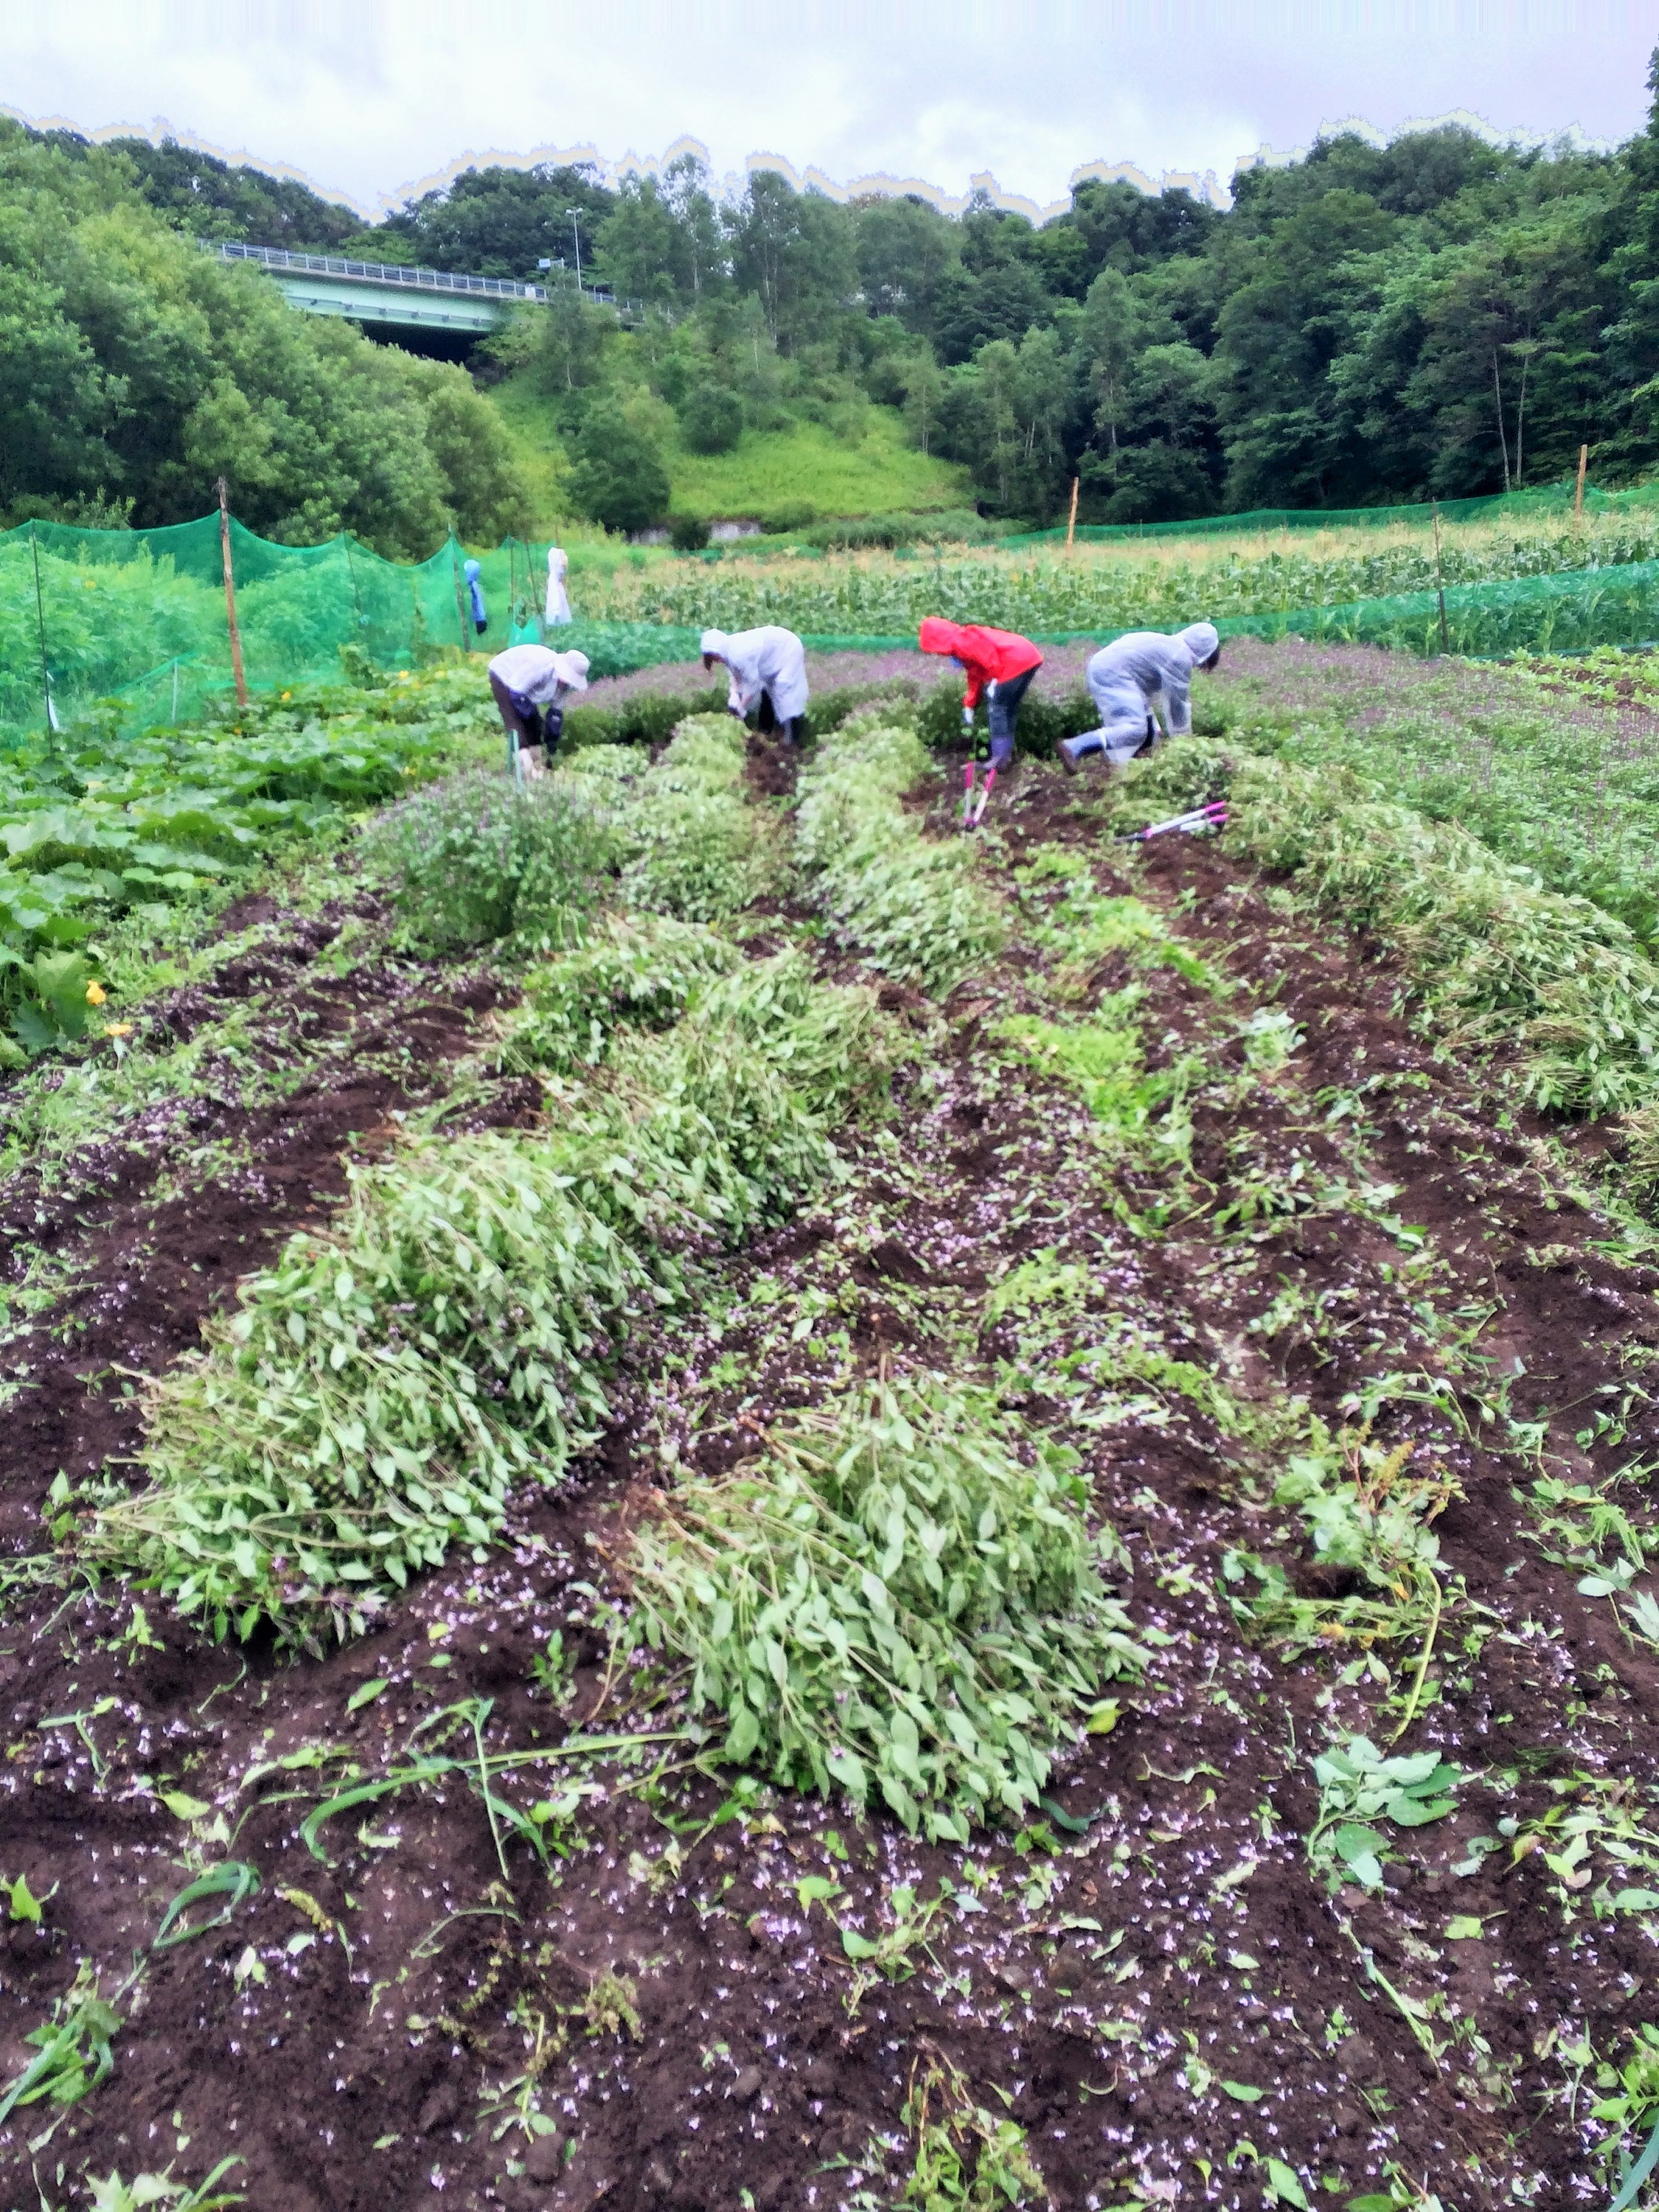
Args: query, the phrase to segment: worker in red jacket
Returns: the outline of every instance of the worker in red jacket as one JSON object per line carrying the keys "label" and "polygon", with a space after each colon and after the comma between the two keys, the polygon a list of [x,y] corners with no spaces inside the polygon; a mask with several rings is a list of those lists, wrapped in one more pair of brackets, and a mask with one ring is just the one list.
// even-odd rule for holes
{"label": "worker in red jacket", "polygon": [[1037,647],[1024,636],[982,625],[960,625],[942,618],[925,618],[920,626],[919,642],[921,651],[951,657],[962,665],[968,676],[963,710],[964,728],[970,728],[981,691],[988,700],[993,770],[1006,768],[1012,757],[1019,706],[1043,657]]}

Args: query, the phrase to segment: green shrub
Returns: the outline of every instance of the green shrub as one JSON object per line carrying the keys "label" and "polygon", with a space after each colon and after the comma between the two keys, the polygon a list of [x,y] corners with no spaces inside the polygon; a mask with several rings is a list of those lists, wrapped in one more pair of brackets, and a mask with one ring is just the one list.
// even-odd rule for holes
{"label": "green shrub", "polygon": [[596,744],[655,744],[666,740],[678,723],[693,716],[724,713],[727,690],[723,683],[698,692],[635,694],[611,707],[588,703],[566,708],[562,753]]}
{"label": "green shrub", "polygon": [[[1017,727],[1017,753],[1025,756],[1052,758],[1058,739],[1079,735],[1099,727],[1100,714],[1087,690],[1079,687],[1059,701],[1028,692],[1020,708]],[[917,717],[917,732],[930,748],[953,747],[962,742],[962,682],[940,682],[923,697]],[[982,702],[975,722],[981,733],[988,728],[988,711]]]}
{"label": "green shrub", "polygon": [[668,508],[671,485],[659,450],[652,437],[629,420],[621,405],[612,401],[597,404],[586,413],[574,446],[574,459],[568,479],[569,494],[580,514],[610,530],[633,534],[656,522]]}
{"label": "green shrub", "polygon": [[1086,1495],[1070,1453],[1039,1437],[1020,1442],[989,1395],[914,1381],[841,1400],[773,1431],[761,1461],[726,1479],[684,1483],[636,1540],[633,1571],[638,1637],[692,1662],[692,1710],[714,1710],[726,1721],[726,1758],[763,1766],[778,1784],[827,1793],[836,1784],[861,1808],[875,1790],[912,1832],[966,1842],[970,1822],[1030,1812],[1048,1778],[1053,1753],[1104,1681],[1134,1676],[1143,1661],[1127,1615],[1100,1583],[1083,1518]]}
{"label": "green shrub", "polygon": [[[690,452],[708,455],[730,451],[737,446],[744,426],[742,402],[730,386],[708,380],[692,386],[677,408],[681,434]],[[696,543],[700,546],[707,542],[706,534]]]}
{"label": "green shrub", "polygon": [[890,704],[867,708],[854,717],[803,774],[795,851],[816,899],[872,965],[902,981],[914,981],[936,994],[944,994],[1006,939],[1006,921],[1000,902],[979,878],[978,849],[969,840],[929,841],[902,807],[902,794],[932,774],[932,763],[915,729],[889,719],[902,709]]}
{"label": "green shrub", "polygon": [[523,945],[557,946],[578,941],[583,918],[592,907],[613,849],[612,834],[601,811],[582,804],[569,779],[533,781],[520,790],[499,772],[477,770],[416,795],[379,818],[364,842],[368,861],[390,882],[404,943],[431,953],[459,952],[514,938]]}
{"label": "green shrub", "polygon": [[669,521],[670,541],[675,550],[684,553],[697,552],[704,550],[708,544],[709,525],[706,517],[686,513],[671,514]]}
{"label": "green shrub", "polygon": [[[600,744],[658,744],[668,738],[677,726],[688,719],[726,713],[726,690],[724,684],[696,692],[636,694],[611,707],[592,703],[566,708],[560,758],[569,761],[577,750]],[[821,738],[874,699],[912,696],[915,686],[904,683],[842,687],[816,696],[810,701],[806,716],[808,738]],[[959,727],[959,706],[953,708],[953,730]]]}

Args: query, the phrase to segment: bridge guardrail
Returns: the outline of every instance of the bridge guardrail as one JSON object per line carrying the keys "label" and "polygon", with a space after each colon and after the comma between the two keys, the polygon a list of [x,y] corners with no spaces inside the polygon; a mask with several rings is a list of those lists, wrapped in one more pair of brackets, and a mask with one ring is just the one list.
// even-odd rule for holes
{"label": "bridge guardrail", "polygon": [[[481,276],[403,264],[386,264],[222,240],[201,240],[204,249],[228,260],[251,260],[270,270],[349,278],[404,289],[461,293],[507,301],[547,301],[550,295],[548,288],[524,281]],[[623,313],[642,314],[644,302],[617,296],[604,288],[581,286],[583,296],[597,305],[613,307]]]}

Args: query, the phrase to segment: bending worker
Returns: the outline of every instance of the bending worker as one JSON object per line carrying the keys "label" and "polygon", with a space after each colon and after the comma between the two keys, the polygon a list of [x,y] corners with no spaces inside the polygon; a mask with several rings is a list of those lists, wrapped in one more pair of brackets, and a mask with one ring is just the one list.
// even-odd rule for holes
{"label": "bending worker", "polygon": [[987,699],[993,769],[1005,769],[1012,758],[1018,713],[1023,699],[1043,657],[1037,647],[1022,635],[981,625],[960,625],[939,617],[928,617],[921,622],[918,642],[922,652],[952,657],[968,675],[963,709],[963,728],[970,728],[981,691]]}
{"label": "bending worker", "polygon": [[703,631],[700,647],[706,672],[720,662],[727,669],[730,680],[726,711],[743,720],[755,714],[758,729],[766,732],[780,727],[788,744],[800,744],[805,737],[805,720],[809,697],[803,641],[793,632],[775,625],[732,634],[712,629]]}
{"label": "bending worker", "polygon": [[556,653],[541,645],[523,643],[504,650],[488,664],[489,682],[507,736],[510,759],[516,757],[526,776],[540,775],[545,766],[544,751],[556,747],[562,730],[562,702],[568,695],[586,689],[589,659],[580,652]]}
{"label": "bending worker", "polygon": [[1211,623],[1199,623],[1171,635],[1146,631],[1126,633],[1097,653],[1088,663],[1085,679],[1101,719],[1101,727],[1058,744],[1058,753],[1066,770],[1075,772],[1080,757],[1103,750],[1110,762],[1119,764],[1152,750],[1159,739],[1159,715],[1169,735],[1185,735],[1190,729],[1189,684],[1193,670],[1213,671],[1221,655],[1218,634]]}

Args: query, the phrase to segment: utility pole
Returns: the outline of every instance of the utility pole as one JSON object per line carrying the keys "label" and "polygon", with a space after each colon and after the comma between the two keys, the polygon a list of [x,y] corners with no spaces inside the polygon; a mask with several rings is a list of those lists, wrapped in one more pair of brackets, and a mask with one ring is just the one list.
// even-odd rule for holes
{"label": "utility pole", "polygon": [[579,298],[581,291],[581,270],[579,222],[581,210],[570,206],[565,211],[571,220],[574,243],[576,281]]}
{"label": "utility pole", "polygon": [[222,556],[227,609],[228,627],[234,683],[239,707],[246,708],[249,700],[235,602],[227,483],[223,475],[216,481],[221,523]]}

